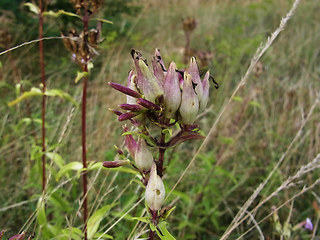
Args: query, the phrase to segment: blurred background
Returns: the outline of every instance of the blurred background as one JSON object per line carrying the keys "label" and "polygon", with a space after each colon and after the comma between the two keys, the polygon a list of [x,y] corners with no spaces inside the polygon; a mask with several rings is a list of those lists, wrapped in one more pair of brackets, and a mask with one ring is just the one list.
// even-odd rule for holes
{"label": "blurred background", "polygon": [[[320,6],[317,0],[302,1],[285,29],[260,60],[245,85],[232,100],[210,137],[209,142],[198,156],[195,162],[167,201],[166,206],[174,200],[176,208],[168,220],[168,230],[178,239],[219,239],[250,195],[267,176],[288,148],[319,94],[320,58]],[[257,49],[279,25],[281,19],[291,8],[293,1],[275,0],[211,0],[170,0],[166,1],[144,0],[106,0],[97,17],[109,20],[114,24],[102,23],[102,41],[98,48],[99,55],[94,58],[94,67],[89,77],[87,130],[88,160],[94,162],[112,160],[116,154],[113,145],[121,146],[123,141],[121,125],[107,108],[114,108],[125,101],[123,95],[111,89],[107,82],[126,83],[127,74],[133,66],[130,50],[134,48],[150,60],[155,48],[159,48],[167,68],[171,61],[175,61],[179,68],[186,68],[189,56],[196,56],[202,72],[209,70],[221,87],[216,90],[212,84],[207,111],[197,120],[203,133],[207,135],[220,111],[245,73]],[[8,103],[33,87],[40,87],[40,75],[38,46],[35,42],[0,56],[0,230],[6,229],[8,237],[24,229],[29,235],[37,230],[37,221],[32,218],[41,189],[41,177],[39,156],[41,119],[41,97],[29,98],[15,106],[8,108]],[[52,176],[49,182],[49,189],[57,189],[47,204],[47,218],[52,229],[66,229],[71,226],[81,229],[81,212],[77,211],[82,192],[79,180],[72,172],[60,178],[56,177],[57,172],[66,164],[81,160],[80,108],[75,106],[72,102],[55,97],[48,97],[46,120],[48,151],[55,151],[61,158],[48,165],[48,170]],[[288,201],[278,212],[258,224],[266,239],[288,239],[287,231],[292,239],[311,239],[313,232],[303,228],[286,230],[286,222],[294,226],[310,218],[316,230],[319,219],[319,186],[289,201],[293,196],[320,178],[319,169],[303,175],[295,185],[283,190],[256,211],[254,217],[257,223],[271,212],[273,205],[277,207]],[[89,205],[93,210],[108,204],[117,203],[101,222],[99,229],[103,232],[107,229],[140,199],[143,191],[134,181],[138,179],[133,173],[105,170],[89,171],[89,184],[93,184],[89,194]],[[274,191],[290,176],[294,175],[301,167],[314,159],[320,151],[320,105],[316,105],[303,130],[281,165],[249,209],[253,208]],[[0,0],[0,51],[38,38],[38,18],[24,6],[25,1]],[[74,82],[79,68],[71,59],[71,54],[65,49],[60,39],[44,40],[46,78],[49,89],[60,89],[68,93],[80,104],[82,84]],[[201,140],[188,141],[166,153],[168,166],[164,178],[167,193],[173,187],[201,144]],[[134,238],[146,226],[131,218],[143,215],[144,204],[142,202],[107,232],[116,239]],[[60,32],[74,27],[81,30],[82,23],[79,19],[66,16],[55,18],[48,16],[44,18],[44,37],[60,36]],[[75,12],[70,3],[65,0],[51,0],[47,10]],[[245,220],[231,235],[229,239],[235,239],[255,224]],[[241,239],[260,239],[262,234],[255,227]],[[37,235],[35,239],[63,239],[49,235]],[[97,27],[93,20],[89,27]]]}

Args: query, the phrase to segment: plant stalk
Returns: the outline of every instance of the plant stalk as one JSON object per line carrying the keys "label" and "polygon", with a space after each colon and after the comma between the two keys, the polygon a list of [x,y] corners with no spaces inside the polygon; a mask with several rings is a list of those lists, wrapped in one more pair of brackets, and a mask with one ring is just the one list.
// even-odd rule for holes
{"label": "plant stalk", "polygon": [[[42,91],[43,94],[42,99],[42,115],[41,113],[42,121],[42,172],[42,190],[44,193],[46,186],[46,171],[45,167],[46,161],[45,155],[46,149],[45,139],[46,135],[45,123],[46,103],[46,98],[45,94],[46,88],[45,67],[44,59],[43,44],[43,40],[39,41],[40,64],[41,73]],[[43,11],[42,0],[39,0],[39,7],[40,11],[39,16],[39,39],[43,39]]]}
{"label": "plant stalk", "polygon": [[161,133],[160,145],[161,147],[159,149],[159,158],[157,164],[157,172],[160,177],[162,177],[163,173],[164,157],[165,152],[166,148],[164,148],[165,144],[165,134],[163,133]]}
{"label": "plant stalk", "polygon": [[[88,80],[86,76],[83,80],[83,85],[82,106],[82,156],[83,168],[87,168],[87,162],[86,157],[87,152],[86,147],[86,112],[87,90],[87,82]],[[88,214],[87,193],[87,173],[86,169],[83,173],[83,201],[84,229],[83,228],[84,236],[84,240],[87,240],[87,222]],[[87,11],[85,11],[85,15],[83,18],[84,30],[85,34],[88,30],[88,24],[89,20]],[[85,63],[84,68],[84,72],[88,72],[88,68],[87,63]],[[85,62],[87,62],[87,59],[85,59]]]}
{"label": "plant stalk", "polygon": [[[156,225],[157,220],[157,216],[158,212],[157,210],[150,210],[152,214],[152,222]],[[155,238],[155,232],[150,229],[149,238],[149,240],[154,240]]]}

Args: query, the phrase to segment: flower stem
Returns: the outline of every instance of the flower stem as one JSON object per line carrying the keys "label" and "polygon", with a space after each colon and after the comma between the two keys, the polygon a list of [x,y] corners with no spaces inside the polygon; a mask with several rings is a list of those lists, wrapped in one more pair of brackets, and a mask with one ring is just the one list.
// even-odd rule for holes
{"label": "flower stem", "polygon": [[165,134],[163,133],[161,133],[160,145],[159,152],[159,158],[157,164],[157,172],[160,177],[162,177],[163,173],[164,157],[165,151],[166,149],[164,148],[165,144]]}
{"label": "flower stem", "polygon": [[[157,210],[150,210],[152,215],[152,222],[156,225],[157,220],[157,216],[158,212]],[[155,232],[150,229],[149,238],[149,240],[154,240],[155,238]]]}
{"label": "flower stem", "polygon": [[[87,78],[86,76],[83,80],[83,85],[82,106],[82,156],[83,168],[87,168],[86,153],[87,153],[86,148],[86,111],[87,89]],[[87,240],[87,220],[88,216],[87,191],[87,173],[86,169],[83,173],[83,201],[84,229],[83,228],[84,236],[84,240]],[[88,30],[88,21],[89,23],[88,12],[86,8],[85,15],[83,18],[84,30],[85,34]],[[88,72],[87,59],[86,57],[84,68],[84,72]]]}
{"label": "flower stem", "polygon": [[[42,92],[43,93],[42,100],[42,115],[41,113],[42,119],[42,190],[44,193],[46,186],[46,172],[45,165],[46,161],[45,154],[46,149],[45,140],[46,133],[45,124],[45,114],[46,98],[45,94],[46,88],[45,67],[44,60],[43,43],[42,39],[40,42],[39,40],[40,65],[41,72]],[[43,38],[43,14],[42,0],[39,0],[39,7],[40,11],[39,16],[39,39]]]}

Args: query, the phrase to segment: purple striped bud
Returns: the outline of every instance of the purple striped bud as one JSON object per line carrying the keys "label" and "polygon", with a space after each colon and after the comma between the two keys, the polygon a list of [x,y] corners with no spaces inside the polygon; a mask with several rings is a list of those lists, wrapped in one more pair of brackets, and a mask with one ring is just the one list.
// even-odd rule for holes
{"label": "purple striped bud", "polygon": [[181,117],[182,117],[182,122],[186,124],[193,124],[197,116],[199,108],[199,101],[194,89],[191,75],[186,72],[185,72],[184,76],[184,80],[182,94],[181,104],[179,109]]}
{"label": "purple striped bud", "polygon": [[161,178],[157,173],[156,164],[154,163],[153,162],[152,167],[150,172],[150,176],[146,189],[145,194],[145,198],[151,210],[159,210],[163,204],[165,196],[165,188],[163,182]]}
{"label": "purple striped bud", "polygon": [[115,168],[129,164],[130,164],[130,160],[116,160],[114,161],[107,161],[103,162],[103,167],[110,168]]}
{"label": "purple striped bud", "polygon": [[201,79],[199,74],[199,70],[197,65],[195,57],[192,57],[190,61],[190,63],[186,71],[187,72],[192,76],[192,80],[195,85],[195,91],[199,100],[202,99],[203,91],[203,89]]}
{"label": "purple striped bud", "polygon": [[161,65],[163,69],[163,71],[166,71],[165,65],[162,58],[160,53],[160,49],[155,49],[155,54],[154,55],[157,59],[158,61]]}
{"label": "purple striped bud", "polygon": [[135,98],[140,98],[141,96],[142,95],[137,92],[129,88],[117,83],[111,82],[109,82],[109,85],[115,89],[127,95],[131,96]]}
{"label": "purple striped bud", "polygon": [[304,228],[308,230],[313,231],[313,225],[310,218],[307,218],[305,222]]}
{"label": "purple striped bud", "polygon": [[[126,148],[132,157],[135,158],[135,154],[137,147],[137,143],[134,139],[132,135],[126,135],[124,136],[125,140],[125,144]],[[128,132],[128,128],[125,126],[123,126],[123,128],[124,132]]]}
{"label": "purple striped bud", "polygon": [[202,98],[200,99],[199,100],[199,104],[200,104],[199,108],[199,112],[201,112],[206,108],[209,98],[209,80],[210,74],[208,70],[207,73],[206,73],[204,78],[202,82],[203,92]]}
{"label": "purple striped bud", "polygon": [[152,63],[154,75],[155,76],[157,80],[159,85],[162,86],[163,86],[164,81],[165,77],[164,73],[163,69],[164,70],[161,64],[155,55],[154,57],[153,55],[152,62]]}
{"label": "purple striped bud", "polygon": [[163,91],[162,87],[158,82],[154,75],[150,71],[148,67],[143,60],[139,60],[139,65],[144,78],[143,87],[143,93],[146,99],[152,102],[155,102],[156,99],[162,95],[163,95]]}
{"label": "purple striped bud", "polygon": [[141,113],[135,112],[129,112],[121,114],[118,118],[118,121],[123,121],[128,120],[134,117],[135,117]]}
{"label": "purple striped bud", "polygon": [[137,104],[120,104],[119,107],[124,110],[135,111],[140,111],[144,108],[143,107]]}
{"label": "purple striped bud", "polygon": [[154,103],[147,100],[143,98],[138,98],[136,102],[140,105],[148,109],[156,111],[160,111],[161,109],[161,107],[155,104]]}
{"label": "purple striped bud", "polygon": [[144,139],[143,139],[140,137],[139,137],[135,154],[135,162],[138,168],[145,171],[151,170],[150,169],[154,161],[153,158],[152,154]]}
{"label": "purple striped bud", "polygon": [[176,71],[176,64],[172,61],[169,67],[168,72],[165,79],[164,86],[164,96],[165,112],[165,116],[168,118],[173,118],[175,114],[175,113],[179,108],[181,101],[181,93],[179,81],[179,76],[177,72]]}
{"label": "purple striped bud", "polygon": [[144,60],[141,53],[132,49],[131,51],[131,55],[134,61],[135,67],[136,67],[137,77],[137,87],[139,88],[140,92],[143,90],[144,77],[142,73],[139,65],[139,61],[140,59],[144,61]]}

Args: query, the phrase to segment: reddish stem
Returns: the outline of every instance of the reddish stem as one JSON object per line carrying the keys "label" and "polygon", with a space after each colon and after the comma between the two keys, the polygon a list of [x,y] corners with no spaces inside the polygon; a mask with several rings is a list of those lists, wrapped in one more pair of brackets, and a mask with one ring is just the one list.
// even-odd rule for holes
{"label": "reddish stem", "polygon": [[157,164],[157,172],[160,177],[162,177],[163,173],[164,158],[165,150],[167,149],[163,148],[165,145],[165,134],[163,133],[161,133],[160,145],[161,147],[159,149],[159,158]]}
{"label": "reddish stem", "polygon": [[[158,211],[156,210],[152,210],[150,209],[152,216],[152,221],[156,226],[157,221],[157,217]],[[155,232],[150,229],[149,238],[149,240],[154,240],[155,236]]]}
{"label": "reddish stem", "polygon": [[[42,151],[42,189],[43,193],[45,191],[46,183],[46,172],[45,165],[46,161],[45,154],[46,149],[45,140],[46,133],[45,124],[45,112],[46,98],[45,94],[46,88],[45,67],[44,59],[43,44],[43,40],[39,41],[40,64],[41,73],[42,91],[43,94],[42,99]],[[43,38],[43,14],[42,0],[39,0],[39,7],[40,11],[39,16],[39,39]]]}
{"label": "reddish stem", "polygon": [[[83,81],[83,85],[82,106],[82,157],[83,167],[87,169],[86,152],[87,154],[86,147],[86,111],[87,89],[87,77],[85,77]],[[87,191],[87,173],[86,169],[83,173],[83,200],[84,230],[84,240],[87,240],[87,220],[88,216]],[[89,20],[88,13],[87,9],[85,9],[85,16],[83,17],[84,31],[86,34],[88,30],[88,24]],[[84,71],[88,73],[87,58],[83,60],[85,60]]]}

